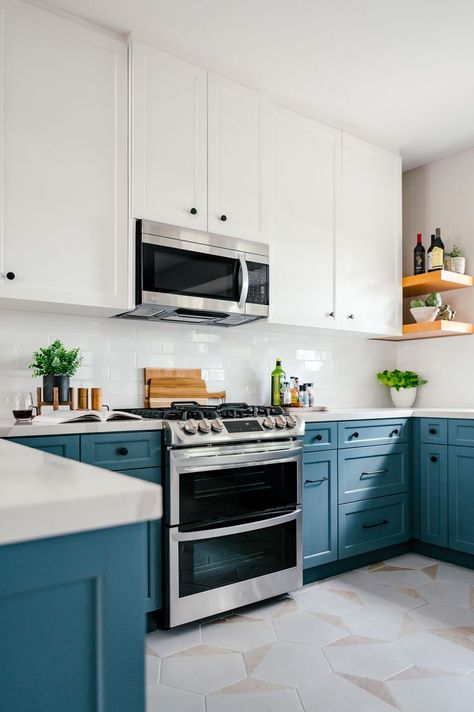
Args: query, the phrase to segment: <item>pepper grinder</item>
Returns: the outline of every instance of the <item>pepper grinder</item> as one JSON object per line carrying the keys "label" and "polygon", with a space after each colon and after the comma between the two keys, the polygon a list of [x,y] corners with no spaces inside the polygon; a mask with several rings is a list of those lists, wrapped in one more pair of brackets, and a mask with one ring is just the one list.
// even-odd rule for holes
{"label": "pepper grinder", "polygon": [[88,410],[89,393],[89,389],[81,387],[82,388],[78,388],[78,410]]}
{"label": "pepper grinder", "polygon": [[95,387],[91,389],[91,409],[95,411],[102,411],[102,388]]}

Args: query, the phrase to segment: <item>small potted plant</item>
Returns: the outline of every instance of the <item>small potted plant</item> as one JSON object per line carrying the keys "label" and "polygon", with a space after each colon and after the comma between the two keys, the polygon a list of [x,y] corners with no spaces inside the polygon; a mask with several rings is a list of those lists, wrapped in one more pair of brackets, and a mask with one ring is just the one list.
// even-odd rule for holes
{"label": "small potted plant", "polygon": [[445,269],[461,274],[465,274],[466,265],[466,261],[462,251],[455,243],[451,251],[445,254]]}
{"label": "small potted plant", "polygon": [[33,362],[28,366],[32,369],[34,377],[43,376],[43,401],[53,403],[53,388],[58,387],[59,402],[67,402],[69,399],[70,377],[74,375],[82,362],[82,358],[79,352],[79,348],[74,348],[70,350],[66,349],[60,340],[55,340],[53,343],[46,347],[40,349],[33,354]]}
{"label": "small potted plant", "polygon": [[415,401],[417,393],[417,388],[428,382],[412,371],[401,371],[396,369],[392,371],[386,370],[377,374],[377,378],[381,384],[389,388],[392,400],[395,407],[406,408],[412,407]]}

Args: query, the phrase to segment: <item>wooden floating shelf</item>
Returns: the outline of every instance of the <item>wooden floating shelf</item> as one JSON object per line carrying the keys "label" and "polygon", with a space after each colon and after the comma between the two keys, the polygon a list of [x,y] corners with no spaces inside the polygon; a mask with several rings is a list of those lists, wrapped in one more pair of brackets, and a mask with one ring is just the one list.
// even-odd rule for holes
{"label": "wooden floating shelf", "polygon": [[469,335],[474,333],[474,324],[454,321],[442,320],[437,321],[408,324],[404,324],[402,334],[399,336],[387,337],[382,340],[399,341],[433,338],[452,336]]}
{"label": "wooden floating shelf", "polygon": [[402,281],[403,293],[403,298],[410,298],[429,293],[465,288],[474,286],[474,277],[469,275],[464,275],[449,271],[444,270],[440,270],[435,272],[430,272],[419,275],[403,277]]}

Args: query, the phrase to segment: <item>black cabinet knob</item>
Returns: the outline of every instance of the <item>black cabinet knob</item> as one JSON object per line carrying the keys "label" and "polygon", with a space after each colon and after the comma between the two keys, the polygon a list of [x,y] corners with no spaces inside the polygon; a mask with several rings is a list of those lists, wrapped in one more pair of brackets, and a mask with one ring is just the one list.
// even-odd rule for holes
{"label": "black cabinet knob", "polygon": [[220,220],[224,222],[227,221],[227,216],[224,214],[220,216]]}
{"label": "black cabinet knob", "polygon": [[332,311],[327,315],[331,318],[335,318],[335,314],[334,311]]}
{"label": "black cabinet knob", "polygon": [[315,438],[317,441],[321,441],[322,440],[322,436],[321,434],[317,434],[315,437]]}
{"label": "black cabinet knob", "polygon": [[438,461],[438,457],[433,455],[430,459],[431,459],[431,462],[436,463]]}
{"label": "black cabinet knob", "polygon": [[121,456],[125,456],[129,453],[128,448],[124,447],[120,447],[118,451]]}
{"label": "black cabinet knob", "polygon": [[434,435],[436,435],[436,431],[437,432],[435,428],[430,428],[429,430],[429,434]]}
{"label": "black cabinet knob", "polygon": [[354,432],[352,435],[353,438],[357,438],[359,437],[359,433],[358,432]]}
{"label": "black cabinet knob", "polygon": [[353,320],[355,318],[354,314],[351,314],[347,315],[347,318]]}
{"label": "black cabinet knob", "polygon": [[9,280],[14,280],[16,275],[12,272],[7,272],[6,274],[6,278]]}
{"label": "black cabinet knob", "polygon": [[398,429],[394,429],[389,435],[390,437],[397,436],[399,435],[399,431]]}
{"label": "black cabinet knob", "polygon": [[197,209],[193,207],[193,208],[190,209],[190,213],[193,215],[196,215],[197,213]]}

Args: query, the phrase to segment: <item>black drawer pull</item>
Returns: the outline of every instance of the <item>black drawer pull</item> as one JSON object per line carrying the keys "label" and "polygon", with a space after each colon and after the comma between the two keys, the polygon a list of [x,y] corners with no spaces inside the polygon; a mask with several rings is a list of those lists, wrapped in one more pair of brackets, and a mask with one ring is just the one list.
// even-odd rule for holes
{"label": "black drawer pull", "polygon": [[349,437],[353,438],[357,438],[359,437],[359,433],[357,432],[355,432]]}
{"label": "black drawer pull", "polygon": [[375,471],[367,472],[362,472],[359,479],[363,479],[365,477],[375,476],[387,473],[390,471],[386,468]]}
{"label": "black drawer pull", "polygon": [[317,441],[321,441],[322,440],[322,436],[321,434],[317,434],[315,437],[315,438]]}
{"label": "black drawer pull", "polygon": [[430,459],[432,463],[436,463],[438,461],[438,457],[433,455]]}
{"label": "black drawer pull", "polygon": [[197,209],[193,207],[193,208],[190,209],[190,213],[193,215],[196,215],[197,213]]}
{"label": "black drawer pull", "polygon": [[118,451],[118,452],[121,456],[125,456],[129,453],[128,448],[124,447],[120,447]]}
{"label": "black drawer pull", "polygon": [[389,435],[389,437],[398,436],[399,434],[399,430],[397,429],[393,430]]}
{"label": "black drawer pull", "polygon": [[435,435],[437,434],[437,430],[434,428],[430,428],[429,430],[429,434],[431,435]]}
{"label": "black drawer pull", "polygon": [[323,482],[328,481],[328,477],[324,477],[316,480],[308,480],[310,479],[305,480],[304,484],[319,484]]}
{"label": "black drawer pull", "polygon": [[389,521],[385,519],[384,520],[371,524],[364,524],[361,526],[365,529],[368,529],[385,525],[389,523]]}

